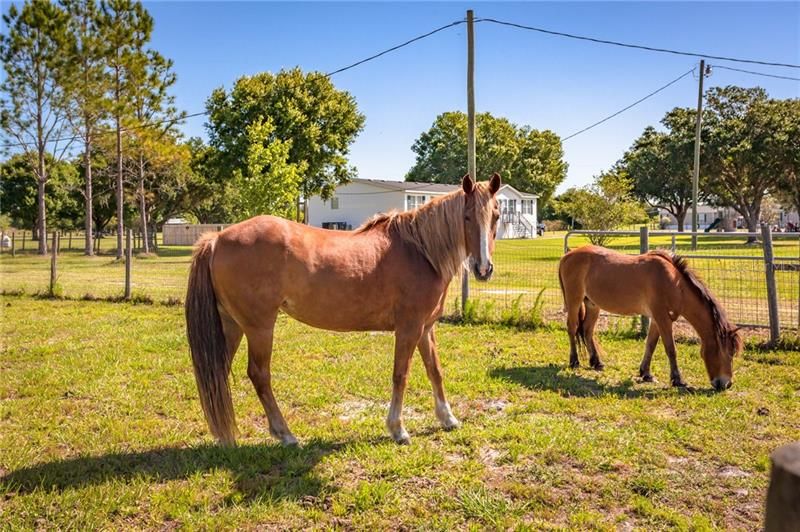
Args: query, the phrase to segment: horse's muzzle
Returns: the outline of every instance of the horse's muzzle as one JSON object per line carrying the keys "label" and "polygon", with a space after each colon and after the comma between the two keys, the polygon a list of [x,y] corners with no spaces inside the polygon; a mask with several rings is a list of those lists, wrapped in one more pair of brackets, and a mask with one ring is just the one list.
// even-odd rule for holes
{"label": "horse's muzzle", "polygon": [[493,271],[493,265],[490,261],[488,267],[485,273],[481,273],[480,269],[477,262],[473,262],[472,267],[474,275],[477,280],[484,281],[488,281],[492,277]]}
{"label": "horse's muzzle", "polygon": [[732,385],[732,381],[725,377],[718,377],[712,380],[712,385],[717,392],[720,392],[729,389]]}

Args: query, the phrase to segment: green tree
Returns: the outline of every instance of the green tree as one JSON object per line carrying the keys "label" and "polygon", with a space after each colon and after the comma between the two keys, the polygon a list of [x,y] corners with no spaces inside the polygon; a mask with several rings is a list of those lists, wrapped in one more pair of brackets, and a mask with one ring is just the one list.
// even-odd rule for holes
{"label": "green tree", "polygon": [[132,75],[132,71],[137,62],[141,60],[140,54],[143,47],[150,39],[153,26],[153,19],[138,0],[103,0],[101,4],[101,24],[105,30],[104,37],[108,46],[107,63],[112,79],[109,95],[116,136],[116,191],[117,243],[116,258],[121,259],[123,255],[124,213],[125,195],[122,148],[123,144],[122,135],[123,126],[126,121],[132,122],[132,109],[131,96],[136,90],[135,84],[138,80]]}
{"label": "green tree", "polygon": [[33,159],[32,174],[37,186],[37,232],[39,236],[38,252],[46,255],[46,187],[49,177],[47,161],[49,152],[57,162],[66,155],[70,141],[57,142],[66,132],[67,123],[61,97],[61,81],[64,75],[67,54],[62,53],[73,48],[67,28],[67,17],[64,11],[48,0],[27,0],[19,10],[13,3],[7,14],[3,15],[3,21],[8,29],[7,34],[0,34],[0,51],[6,76],[0,87],[3,94],[0,103],[0,124],[3,130],[21,146],[22,152]]}
{"label": "green tree", "polygon": [[85,219],[85,255],[94,254],[93,235],[93,190],[91,156],[94,139],[108,113],[109,102],[107,97],[110,90],[111,78],[106,67],[107,47],[105,37],[106,30],[103,25],[98,4],[95,0],[59,0],[68,16],[68,28],[75,46],[69,50],[66,73],[62,84],[73,133],[83,140],[83,163]]}
{"label": "green tree", "polygon": [[[38,216],[37,183],[30,177],[34,171],[37,158],[26,153],[17,153],[0,164],[0,203],[2,213],[10,218],[14,226],[20,228],[35,228]],[[45,207],[50,216],[50,225],[63,229],[73,229],[82,219],[79,197],[80,179],[76,168],[67,161],[57,161],[48,153],[45,157],[45,163],[48,169],[48,192],[45,197]]]}
{"label": "green tree", "polygon": [[[207,101],[209,142],[215,153],[207,160],[206,167],[219,175],[211,180],[221,181],[233,176],[236,170],[242,178],[253,178],[252,172],[260,167],[263,179],[280,179],[294,176],[273,158],[273,164],[254,163],[266,155],[252,143],[257,142],[272,156],[284,149],[289,149],[284,164],[302,172],[297,194],[307,198],[317,194],[328,198],[338,185],[346,182],[354,176],[356,170],[348,164],[347,156],[351,144],[364,125],[364,116],[358,112],[355,100],[349,93],[336,89],[327,76],[316,72],[305,73],[296,68],[273,74],[267,72],[239,78],[229,93],[222,88],[215,89]],[[283,205],[283,194],[279,197],[267,200],[264,205]],[[277,183],[269,185],[268,190],[279,191],[283,185]],[[269,147],[273,142],[286,147],[273,150]]]}
{"label": "green tree", "polygon": [[[659,131],[649,126],[625,154],[620,165],[627,173],[633,184],[633,194],[653,207],[662,208],[669,212],[677,219],[678,231],[683,232],[686,216],[692,205],[692,190],[696,111],[685,108],[675,108],[667,113],[661,121],[667,131]],[[701,201],[707,182],[705,176],[701,172],[700,181]]]}
{"label": "green tree", "polygon": [[711,88],[705,96],[709,113],[708,125],[709,137],[704,147],[703,157],[708,169],[710,194],[718,204],[731,207],[743,216],[749,231],[754,232],[758,230],[763,199],[773,189],[777,190],[786,171],[797,159],[797,140],[791,138],[791,117],[781,116],[786,104],[770,99],[764,89],[728,86]]}
{"label": "green tree", "polygon": [[[647,215],[641,204],[633,198],[633,183],[623,170],[614,169],[597,177],[592,185],[580,188],[572,188],[565,192],[556,203],[556,211],[580,223],[582,228],[601,231],[611,231],[623,226],[647,221]],[[605,245],[612,237],[606,235],[594,234],[588,237],[594,245]]]}
{"label": "green tree", "polygon": [[[488,176],[498,171],[506,182],[522,191],[539,194],[541,206],[545,204],[566,175],[568,165],[564,160],[560,138],[554,132],[536,130],[526,126],[520,127],[503,118],[495,117],[489,113],[481,113],[476,116],[476,156],[479,172]],[[467,170],[467,116],[461,112],[446,112],[438,116],[429,130],[422,133],[412,146],[412,150],[416,155],[416,162],[406,175],[406,181],[430,182],[456,184]]]}
{"label": "green tree", "polygon": [[235,217],[233,221],[239,221],[264,213],[269,213],[290,218],[296,208],[295,201],[298,196],[307,165],[304,161],[296,164],[289,162],[292,143],[274,139],[275,127],[271,122],[258,121],[247,126],[248,149],[245,168],[238,168],[234,170],[232,179],[227,188],[227,193],[231,200]]}
{"label": "green tree", "polygon": [[771,120],[770,128],[773,133],[771,138],[763,147],[767,155],[775,165],[774,170],[778,178],[776,195],[784,204],[790,205],[800,213],[800,98],[783,100],[773,100],[767,103],[767,113]]}
{"label": "green tree", "polygon": [[172,69],[173,63],[154,51],[137,50],[130,63],[129,74],[130,100],[133,113],[130,136],[133,140],[134,165],[137,184],[136,189],[140,218],[140,227],[143,234],[143,251],[147,254],[150,250],[148,235],[148,187],[157,181],[151,177],[158,172],[158,163],[155,159],[165,160],[164,154],[169,153],[176,142],[174,128],[175,123],[182,118],[183,113],[178,112],[174,104],[174,96],[168,92],[177,79]]}

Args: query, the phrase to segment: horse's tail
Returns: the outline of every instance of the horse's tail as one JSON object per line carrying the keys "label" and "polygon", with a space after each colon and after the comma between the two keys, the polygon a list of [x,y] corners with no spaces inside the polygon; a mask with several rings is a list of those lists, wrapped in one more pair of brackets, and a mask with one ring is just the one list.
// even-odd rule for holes
{"label": "horse's tail", "polygon": [[222,444],[234,444],[237,432],[229,383],[228,379],[232,357],[228,355],[226,341],[220,315],[217,306],[217,300],[212,283],[210,267],[216,238],[216,233],[204,235],[195,246],[189,277],[185,308],[187,327],[187,333],[200,400],[207,422],[212,433]]}

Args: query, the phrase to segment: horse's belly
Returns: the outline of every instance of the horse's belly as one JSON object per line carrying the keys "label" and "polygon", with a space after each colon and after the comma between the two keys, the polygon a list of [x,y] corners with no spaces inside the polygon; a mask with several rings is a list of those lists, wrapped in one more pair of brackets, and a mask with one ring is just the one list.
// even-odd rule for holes
{"label": "horse's belly", "polygon": [[287,298],[280,307],[287,314],[301,322],[316,328],[338,331],[368,331],[377,330],[381,331],[394,329],[394,322],[386,307],[379,309],[370,309],[348,305],[330,305],[319,301],[315,303],[304,301],[297,301]]}
{"label": "horse's belly", "polygon": [[605,311],[613,314],[624,315],[641,315],[650,316],[650,310],[646,304],[645,298],[639,297],[633,297],[628,299],[619,297],[619,294],[607,294],[602,291],[587,291],[587,295],[588,299]]}

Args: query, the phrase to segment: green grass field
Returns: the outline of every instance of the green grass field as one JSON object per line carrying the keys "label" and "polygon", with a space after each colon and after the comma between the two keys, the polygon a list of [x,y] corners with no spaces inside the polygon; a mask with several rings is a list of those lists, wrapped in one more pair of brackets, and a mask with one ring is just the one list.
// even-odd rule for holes
{"label": "green grass field", "polygon": [[[557,277],[558,261],[563,253],[564,233],[555,233],[538,239],[498,241],[494,259],[496,276],[488,283],[470,282],[470,296],[481,321],[501,321],[516,308],[519,314],[529,315],[541,291],[541,313],[551,321],[561,321],[562,300]],[[694,254],[745,257],[737,259],[690,258],[690,263],[718,296],[735,322],[765,326],[769,324],[766,283],[760,246],[746,245],[746,238],[729,239],[712,234],[700,238],[700,249]],[[58,293],[71,298],[120,296],[124,289],[124,263],[114,260],[113,250],[115,238],[101,239],[102,255],[88,259],[77,249],[81,244],[75,236],[72,250],[62,252],[59,258]],[[184,299],[191,249],[187,247],[160,247],[157,256],[138,257],[134,260],[132,288],[134,295],[158,301]],[[50,258],[32,254],[30,241],[27,251],[12,258],[7,252],[0,255],[0,289],[6,292],[23,291],[33,293],[46,291],[49,283]],[[796,330],[800,321],[800,274],[796,271],[778,271],[776,275],[781,320],[783,328]],[[783,234],[775,237],[775,255],[796,265],[800,256],[800,241],[797,234]],[[612,239],[609,246],[625,252],[639,252],[639,236]],[[456,279],[449,292],[448,313],[457,313],[460,308],[461,283]],[[678,252],[691,256],[690,237],[678,236],[675,247]],[[672,248],[671,237],[653,236],[650,241],[651,248]],[[568,240],[571,248],[588,242],[587,237],[575,235]]]}
{"label": "green grass field", "polygon": [[607,335],[600,339],[608,353],[605,373],[567,369],[567,341],[562,329],[519,331],[503,327],[440,325],[438,337],[449,398],[462,427],[449,433],[438,429],[429,386],[420,359],[415,356],[404,413],[413,444],[401,448],[390,441],[383,426],[391,390],[391,334],[331,333],[310,329],[282,315],[279,320],[273,367],[275,394],[302,446],[286,450],[269,439],[264,414],[248,380],[244,345],[235,359],[232,388],[242,438],[237,448],[217,448],[209,438],[197,397],[180,307],[53,300],[0,296],[2,315],[0,401],[0,521],[3,529],[283,529],[287,528],[448,529],[757,529],[761,526],[771,450],[800,436],[800,352],[747,350],[735,363],[734,387],[726,393],[712,394],[695,344],[679,344],[679,364],[693,391],[669,388],[666,358],[659,346],[653,368],[658,383],[642,385],[633,379],[642,351],[642,341]]}

